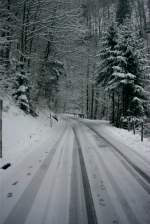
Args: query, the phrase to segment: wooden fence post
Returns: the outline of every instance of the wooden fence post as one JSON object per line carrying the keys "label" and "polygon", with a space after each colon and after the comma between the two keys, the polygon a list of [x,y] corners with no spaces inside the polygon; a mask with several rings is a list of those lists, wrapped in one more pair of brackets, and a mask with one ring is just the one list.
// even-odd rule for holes
{"label": "wooden fence post", "polygon": [[130,122],[128,117],[128,131],[130,131]]}
{"label": "wooden fence post", "polygon": [[133,133],[135,136],[135,120],[133,118]]}
{"label": "wooden fence post", "polygon": [[144,136],[144,122],[142,120],[141,125],[141,142],[143,142]]}

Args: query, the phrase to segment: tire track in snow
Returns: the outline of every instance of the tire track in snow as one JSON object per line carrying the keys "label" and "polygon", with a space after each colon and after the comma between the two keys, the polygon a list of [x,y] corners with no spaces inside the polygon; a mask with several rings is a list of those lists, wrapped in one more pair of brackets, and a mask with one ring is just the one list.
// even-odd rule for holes
{"label": "tire track in snow", "polygon": [[[120,204],[123,210],[125,215],[126,215],[128,222],[128,223],[135,224],[141,224],[141,223],[136,216],[131,206],[128,202],[128,201],[125,197],[122,191],[118,185],[116,181],[108,168],[105,163],[105,161],[99,153],[97,148],[93,147],[92,143],[91,145],[94,150],[91,150],[95,155],[101,165],[103,170],[107,177],[109,181],[109,182],[114,190],[114,192],[116,192],[117,197]],[[88,139],[86,135],[84,135],[84,141],[87,142],[88,142]],[[122,223],[120,219],[119,221],[116,220],[117,223]],[[93,163],[97,163],[95,159],[93,162]],[[90,154],[92,158],[92,152],[91,154]],[[108,213],[109,215],[109,211],[108,209]],[[89,142],[90,144],[90,141]],[[100,171],[101,173],[101,170]]]}
{"label": "tire track in snow", "polygon": [[74,142],[72,157],[72,162],[71,181],[71,190],[69,212],[69,224],[87,224],[87,218],[85,201],[84,196],[84,191],[82,177],[80,163],[79,159],[78,146],[76,140]]}
{"label": "tire track in snow", "polygon": [[118,196],[118,201],[119,199],[120,203],[124,209],[124,213],[125,212],[128,219],[129,223],[134,224],[140,224],[140,223],[133,212],[131,207],[129,206],[128,202],[123,195],[122,192],[115,181],[113,177],[106,166],[103,160],[99,154],[97,150],[94,150],[99,160],[102,165],[105,172],[110,181],[113,188],[116,192]]}
{"label": "tire track in snow", "polygon": [[75,127],[73,127],[74,135],[75,135],[75,139],[77,143],[78,147],[79,157],[81,169],[82,176],[84,189],[84,193],[86,206],[88,222],[88,224],[98,224],[97,219],[96,213],[93,200],[91,189],[87,173],[85,164],[83,155],[80,143],[78,139],[78,138]]}
{"label": "tire track in snow", "polygon": [[[111,143],[104,137],[100,135],[100,133],[93,128],[92,128],[85,124],[86,126],[87,127],[93,132],[100,138],[104,140],[107,144],[111,146],[112,150],[115,150],[113,151],[117,153],[129,164],[127,165],[128,164],[125,165],[125,162],[123,163],[126,167],[130,172],[142,186],[146,191],[149,195],[150,193],[150,185],[149,187],[150,181],[150,176],[148,175],[140,168],[135,164],[123,153],[116,147]],[[145,182],[142,181],[142,179],[139,179],[139,176],[135,176],[135,175],[132,170],[131,167],[135,170],[137,174],[141,176],[147,183],[146,185]]]}
{"label": "tire track in snow", "polygon": [[49,153],[36,173],[30,183],[25,190],[13,209],[12,210],[4,222],[4,224],[13,224],[11,223],[17,224],[17,223],[21,224],[25,223],[28,214],[31,208],[35,198],[41,185],[44,178],[48,169],[49,168],[52,161],[57,150],[57,148],[61,141],[65,135],[66,132],[64,132],[60,137],[53,148]]}

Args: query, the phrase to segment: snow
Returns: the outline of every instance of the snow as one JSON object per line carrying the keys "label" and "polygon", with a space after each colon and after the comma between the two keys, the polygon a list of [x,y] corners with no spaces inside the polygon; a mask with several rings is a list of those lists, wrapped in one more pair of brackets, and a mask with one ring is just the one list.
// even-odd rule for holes
{"label": "snow", "polygon": [[115,72],[111,75],[119,78],[126,78],[126,74],[124,73],[119,72]]}
{"label": "snow", "polygon": [[50,127],[50,121],[48,117],[50,111],[46,111],[40,112],[39,117],[35,118],[29,115],[27,115],[16,106],[15,106],[11,100],[7,99],[3,101],[4,106],[3,107],[3,120],[2,118],[3,126],[3,159],[0,159],[0,166],[8,162],[12,163],[12,165],[19,163],[30,153],[38,146],[38,144],[44,141],[52,136],[51,141],[53,143],[57,129],[58,124],[54,119],[53,122],[53,128]]}
{"label": "snow", "polygon": [[22,101],[28,102],[28,99],[26,95],[24,94],[21,95],[17,98],[20,100],[24,100]]}
{"label": "snow", "polygon": [[[42,142],[43,139],[41,139],[37,136],[40,142],[38,142],[37,148],[31,152],[23,159],[21,163],[15,165],[12,170],[10,169],[5,171],[1,170],[1,177],[2,179],[0,199],[0,215],[1,219],[0,223],[24,223],[28,224],[33,223],[48,223],[63,223],[61,224],[69,223],[70,215],[70,203],[73,204],[71,186],[77,186],[82,181],[80,173],[80,169],[76,169],[80,179],[75,179],[72,173],[72,164],[74,159],[73,154],[74,140],[74,136],[71,125],[67,125],[68,121],[63,119],[52,129],[49,128],[48,121],[45,114],[43,112],[39,119],[42,125],[43,123],[43,128],[49,130],[49,134],[45,135],[46,141]],[[80,200],[74,205],[78,211],[79,219],[81,219],[81,223],[88,223],[83,221],[85,218],[85,214],[83,214],[83,207],[84,202],[83,195],[83,188],[81,192],[80,189],[75,196],[79,198]],[[51,138],[55,138],[58,137],[54,144],[51,143]],[[16,117],[22,117],[20,110]],[[12,193],[12,198],[7,196]],[[28,120],[26,116],[23,120]],[[16,185],[13,183],[18,182]],[[36,123],[38,128],[38,122]],[[76,164],[77,160],[75,163],[76,168]],[[13,113],[12,117],[14,117]],[[81,201],[81,197],[83,201]]]}
{"label": "snow", "polygon": [[[4,157],[13,159],[14,163],[12,169],[5,170],[0,170],[1,183],[0,196],[0,223],[21,223],[30,224],[35,223],[39,224],[44,223],[46,224],[51,223],[55,224],[80,223],[84,224],[88,222],[87,218],[85,202],[87,202],[86,190],[83,184],[84,179],[81,170],[81,161],[79,158],[79,147],[72,129],[76,130],[78,140],[80,144],[84,159],[87,174],[90,185],[93,201],[98,223],[120,223],[124,224],[135,223],[149,224],[150,216],[149,212],[150,206],[148,194],[137,179],[134,176],[134,169],[128,169],[112,149],[112,146],[108,144],[101,138],[96,138],[95,134],[82,122],[98,131],[101,135],[105,135],[109,140],[113,139],[114,144],[121,148],[120,145],[127,145],[123,148],[128,152],[132,150],[135,155],[134,149],[130,147],[126,144],[128,134],[130,144],[133,135],[125,130],[121,130],[113,127],[106,121],[93,121],[85,119],[75,119],[70,116],[63,114],[59,115],[59,122],[54,125],[51,130],[48,116],[48,111],[40,112],[39,118],[33,118],[25,114],[9,102],[5,105],[3,114],[4,126],[8,123],[11,135],[9,137],[7,128],[5,135],[10,138],[12,134],[12,129],[19,131],[14,134],[14,139],[8,141],[9,147],[16,143],[16,148],[13,146],[14,158],[8,150]],[[33,133],[32,145],[28,139],[23,139]],[[16,139],[20,139],[18,135],[22,137],[22,142],[18,145]],[[23,151],[21,147],[26,142],[26,146]],[[142,143],[137,144],[145,144],[146,140]],[[136,135],[140,140],[140,136]]]}
{"label": "snow", "polygon": [[[123,163],[116,155],[109,144],[100,138],[96,139],[94,133],[92,137],[92,131],[88,128],[82,126],[78,131],[81,145],[83,152],[89,179],[98,221],[98,223],[120,223],[124,224],[131,223],[149,223],[150,218],[149,214],[148,209],[149,198],[147,193],[135,178],[134,174],[130,173],[126,168]],[[115,139],[115,134],[116,132],[114,128],[110,126],[107,122],[103,121],[91,121],[85,120],[89,127],[96,129],[101,135],[106,137],[107,139],[112,138],[115,145],[122,146],[123,142],[119,145],[118,142],[119,132]],[[123,149],[128,151],[128,147],[127,146]],[[122,141],[122,137],[119,140]]]}
{"label": "snow", "polygon": [[[53,119],[54,126],[52,129],[50,126],[50,122],[48,117],[50,112],[46,111],[41,112],[39,118],[34,118],[30,116],[25,114],[19,109],[8,101],[4,101],[3,124],[3,159],[0,160],[0,167],[7,162],[9,162],[13,165],[19,163],[30,153],[38,146],[38,144],[45,141],[52,135],[52,140],[51,138],[52,144],[56,138],[58,125],[56,121]],[[127,146],[132,150],[134,150],[144,157],[146,160],[150,161],[150,138],[144,138],[144,142],[142,142],[139,134],[134,135],[131,131],[129,132],[126,130],[110,126],[108,121],[91,121],[84,119],[84,122],[93,123],[97,129],[101,132],[106,133],[108,139],[110,135],[115,141],[118,141],[123,144]]]}
{"label": "snow", "polygon": [[120,66],[113,66],[113,68],[114,70],[119,72],[123,70],[122,69]]}
{"label": "snow", "polygon": [[134,77],[136,76],[130,73],[126,73],[128,74],[120,72],[119,72],[115,72],[111,75],[119,78],[132,79],[136,78]]}
{"label": "snow", "polygon": [[[3,157],[0,161],[0,167],[9,162],[12,165],[6,170],[0,169],[0,216],[1,218],[0,223],[4,223],[2,222],[15,206],[16,203],[19,199],[23,193],[28,187],[32,181],[32,179],[42,168],[40,169],[41,162],[46,159],[48,152],[52,151],[56,143],[64,131],[65,125],[63,120],[59,115],[59,122],[57,122],[53,119],[50,125],[49,115],[50,111],[45,109],[45,110],[39,112],[39,116],[36,118],[26,114],[13,104],[12,100],[4,100],[3,115]],[[11,200],[9,200],[9,194],[11,198],[11,194],[13,194]]]}
{"label": "snow", "polygon": [[140,98],[136,97],[134,97],[132,101],[135,102],[141,103],[142,101]]}
{"label": "snow", "polygon": [[118,57],[117,55],[117,60],[121,62],[124,62],[126,65],[127,61],[126,63],[126,58],[123,56],[119,55]]}
{"label": "snow", "polygon": [[[68,128],[66,133],[64,137],[58,147],[57,150],[54,160],[53,160],[48,172],[47,173],[45,178],[39,190],[38,196],[36,197],[34,205],[31,210],[27,220],[26,224],[38,223],[37,224],[43,223],[43,219],[45,224],[51,223],[55,224],[60,223],[64,224],[67,223],[69,214],[70,191],[71,173],[72,160],[73,140],[73,132]],[[42,205],[42,210],[41,207],[41,203]],[[53,172],[50,171],[53,170]],[[68,140],[69,137],[69,142]]]}
{"label": "snow", "polygon": [[19,92],[26,92],[26,91],[28,87],[24,86],[25,85],[21,85],[18,89]]}
{"label": "snow", "polygon": [[123,129],[117,128],[110,125],[109,122],[104,120],[100,121],[92,121],[86,120],[84,121],[90,124],[93,124],[96,129],[97,130],[101,133],[105,133],[104,134],[108,140],[110,138],[114,140],[114,142],[118,142],[118,143],[128,147],[128,149],[135,151],[143,157],[150,162],[150,139],[148,138],[144,138],[144,142],[141,142],[141,137],[139,133],[137,133],[134,135],[132,131],[130,131]]}
{"label": "snow", "polygon": [[126,145],[143,156],[145,159],[150,161],[150,139],[146,138],[144,138],[144,142],[141,142],[141,138],[138,132],[135,136],[131,131],[129,132],[126,130],[113,127],[109,126],[105,126],[104,129],[108,134],[109,135],[111,135],[114,139],[118,141],[118,140],[122,143]]}

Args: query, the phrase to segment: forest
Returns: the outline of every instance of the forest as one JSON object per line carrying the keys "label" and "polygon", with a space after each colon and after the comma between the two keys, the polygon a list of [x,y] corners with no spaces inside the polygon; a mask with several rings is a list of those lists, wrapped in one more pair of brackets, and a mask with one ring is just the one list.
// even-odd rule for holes
{"label": "forest", "polygon": [[36,116],[36,108],[46,106],[56,113],[83,113],[87,118],[94,119],[107,119],[117,126],[119,126],[121,119],[127,117],[145,118],[150,118],[150,7],[150,0],[0,0],[0,91],[1,97],[12,96],[17,105],[27,113]]}

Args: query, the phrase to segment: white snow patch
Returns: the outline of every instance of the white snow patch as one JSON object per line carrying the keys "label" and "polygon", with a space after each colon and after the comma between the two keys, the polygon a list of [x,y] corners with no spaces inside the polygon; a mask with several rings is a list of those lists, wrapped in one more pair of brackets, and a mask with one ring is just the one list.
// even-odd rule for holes
{"label": "white snow patch", "polygon": [[114,139],[114,142],[119,142],[119,143],[128,147],[128,149],[133,150],[137,152],[141,155],[147,160],[150,161],[150,139],[145,137],[143,142],[141,142],[141,137],[139,133],[137,133],[134,135],[132,131],[130,131],[123,129],[117,128],[110,125],[108,121],[100,120],[91,121],[89,120],[84,120],[85,124],[87,122],[88,124],[93,125],[93,126],[99,133],[103,133],[108,140],[111,138],[112,139]]}
{"label": "white snow patch", "polygon": [[139,133],[138,133],[134,135],[132,131],[130,131],[123,129],[118,128],[109,126],[104,126],[103,129],[109,134],[107,135],[111,135],[114,139],[118,141],[118,140],[124,144],[128,146],[139,153],[144,157],[150,161],[150,139],[148,138],[144,138],[144,142],[141,142],[141,138]]}
{"label": "white snow patch", "polygon": [[58,128],[60,122],[57,123],[54,119],[53,122],[53,127],[51,128],[49,116],[49,111],[47,110],[43,111],[39,113],[39,117],[35,118],[31,116],[26,114],[22,111],[16,106],[14,104],[12,101],[7,99],[3,101],[3,116],[2,120],[3,124],[2,139],[3,145],[2,149],[3,153],[3,157],[0,161],[0,167],[4,164],[8,162],[9,162],[13,165],[15,165],[19,163],[30,153],[38,147],[38,145],[47,140],[51,139],[51,143],[55,142],[55,140],[58,136],[59,130],[58,131],[59,128],[61,132],[61,127]]}

